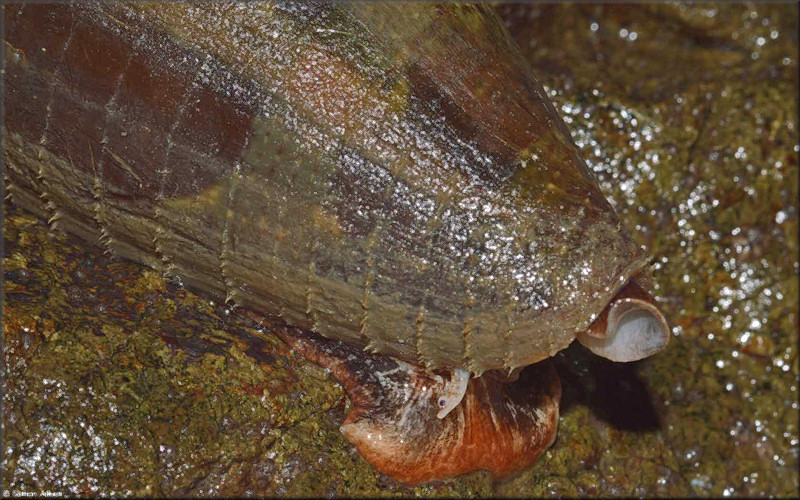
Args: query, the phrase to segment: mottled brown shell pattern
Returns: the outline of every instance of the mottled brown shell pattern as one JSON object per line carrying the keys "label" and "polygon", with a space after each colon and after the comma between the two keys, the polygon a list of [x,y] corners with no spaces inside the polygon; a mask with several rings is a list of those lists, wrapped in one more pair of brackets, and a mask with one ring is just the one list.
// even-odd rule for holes
{"label": "mottled brown shell pattern", "polygon": [[627,281],[642,270],[644,261],[599,190],[545,92],[519,56],[496,15],[489,8],[463,5],[325,4],[116,4],[6,5],[6,75],[4,135],[8,191],[14,200],[115,254],[139,260],[193,285],[326,336],[434,368],[461,368],[474,372],[527,365],[561,350],[592,322]]}

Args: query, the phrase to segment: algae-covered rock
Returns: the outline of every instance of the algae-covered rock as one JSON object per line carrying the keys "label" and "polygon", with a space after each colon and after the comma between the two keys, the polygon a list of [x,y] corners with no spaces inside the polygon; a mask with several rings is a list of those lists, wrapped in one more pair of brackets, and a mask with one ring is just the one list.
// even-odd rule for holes
{"label": "algae-covered rock", "polygon": [[[510,30],[545,83],[617,213],[642,245],[649,247],[654,269],[653,289],[673,327],[673,340],[661,354],[624,370],[565,352],[560,372],[566,387],[558,441],[547,456],[523,476],[500,487],[504,494],[615,495],[793,495],[798,487],[798,387],[797,96],[797,9],[795,5],[651,5],[635,6],[510,6],[501,8]],[[579,393],[576,405],[568,401],[576,386]]]}
{"label": "algae-covered rock", "polygon": [[200,296],[142,266],[108,256],[48,227],[46,223],[7,203],[4,233],[4,324],[3,494],[287,496],[514,496],[793,495],[798,489],[798,232],[797,5],[665,5],[521,5],[497,7],[557,107],[622,221],[653,257],[653,290],[674,328],[668,349],[640,363],[617,365],[595,357],[576,344],[555,357],[564,390],[558,439],[533,467],[508,481],[494,483],[483,473],[410,489],[380,475],[361,458],[337,430],[349,402],[327,373],[307,363],[233,309],[208,296]]}
{"label": "algae-covered rock", "polygon": [[[262,333],[234,310],[197,295],[132,262],[111,259],[94,249],[82,247],[71,237],[49,231],[46,223],[7,205],[5,232],[5,332],[4,491],[11,494],[51,492],[68,495],[152,495],[161,496],[316,495],[376,494],[392,487],[358,456],[337,430],[347,403],[340,388],[323,371],[289,351],[277,338]],[[468,483],[418,488],[417,493],[467,494],[474,489]]]}

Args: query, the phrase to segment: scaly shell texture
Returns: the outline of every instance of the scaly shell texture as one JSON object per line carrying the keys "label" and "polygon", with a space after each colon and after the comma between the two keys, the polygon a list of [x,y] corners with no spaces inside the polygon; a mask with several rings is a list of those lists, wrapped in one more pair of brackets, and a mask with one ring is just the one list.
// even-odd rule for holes
{"label": "scaly shell texture", "polygon": [[540,84],[528,70],[495,13],[482,6],[416,4],[113,4],[6,5],[4,149],[8,191],[13,200],[114,254],[138,260],[192,285],[320,334],[429,367],[466,369],[478,375],[486,370],[524,366],[556,353],[587,327],[625,283],[644,268],[645,259],[620,226]]}

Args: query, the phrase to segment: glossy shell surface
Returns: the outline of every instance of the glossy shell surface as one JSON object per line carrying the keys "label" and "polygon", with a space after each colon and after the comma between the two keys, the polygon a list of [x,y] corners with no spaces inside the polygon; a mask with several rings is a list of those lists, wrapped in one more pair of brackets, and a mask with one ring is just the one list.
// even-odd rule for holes
{"label": "glossy shell surface", "polygon": [[9,192],[15,201],[116,254],[147,263],[190,284],[300,327],[432,368],[462,368],[479,375],[486,370],[524,366],[560,351],[584,330],[646,262],[604,199],[559,116],[492,11],[483,7],[419,4],[401,7],[389,4],[296,5],[237,3],[231,5],[201,4],[64,5],[27,7],[6,31],[6,116],[4,134]]}

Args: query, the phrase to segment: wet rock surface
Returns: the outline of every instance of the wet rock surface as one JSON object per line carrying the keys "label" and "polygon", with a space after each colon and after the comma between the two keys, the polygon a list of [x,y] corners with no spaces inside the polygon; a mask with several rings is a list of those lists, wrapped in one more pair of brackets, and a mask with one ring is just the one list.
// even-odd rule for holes
{"label": "wet rock surface", "polygon": [[797,231],[797,9],[787,5],[722,5],[670,6],[656,4],[636,6],[510,6],[500,8],[509,28],[544,82],[614,207],[639,244],[649,247],[654,269],[653,289],[673,327],[673,339],[665,351],[640,363],[619,366],[585,356],[574,346],[559,356],[565,391],[559,439],[547,458],[517,480],[498,487],[500,492],[569,495],[792,495],[798,488]]}
{"label": "wet rock surface", "polygon": [[532,468],[509,480],[495,483],[482,473],[409,489],[373,470],[337,431],[349,405],[341,390],[324,371],[305,362],[275,338],[260,334],[239,311],[187,290],[144,267],[107,256],[7,203],[4,233],[4,323],[3,494],[53,492],[72,495],[371,496],[378,495],[541,496],[614,495],[741,496],[792,495],[798,488],[798,439],[797,28],[797,5],[502,6],[498,9],[564,118],[624,224],[653,257],[653,289],[673,327],[673,338],[666,350],[642,363],[612,364],[574,345],[555,358],[564,389],[557,442]]}

